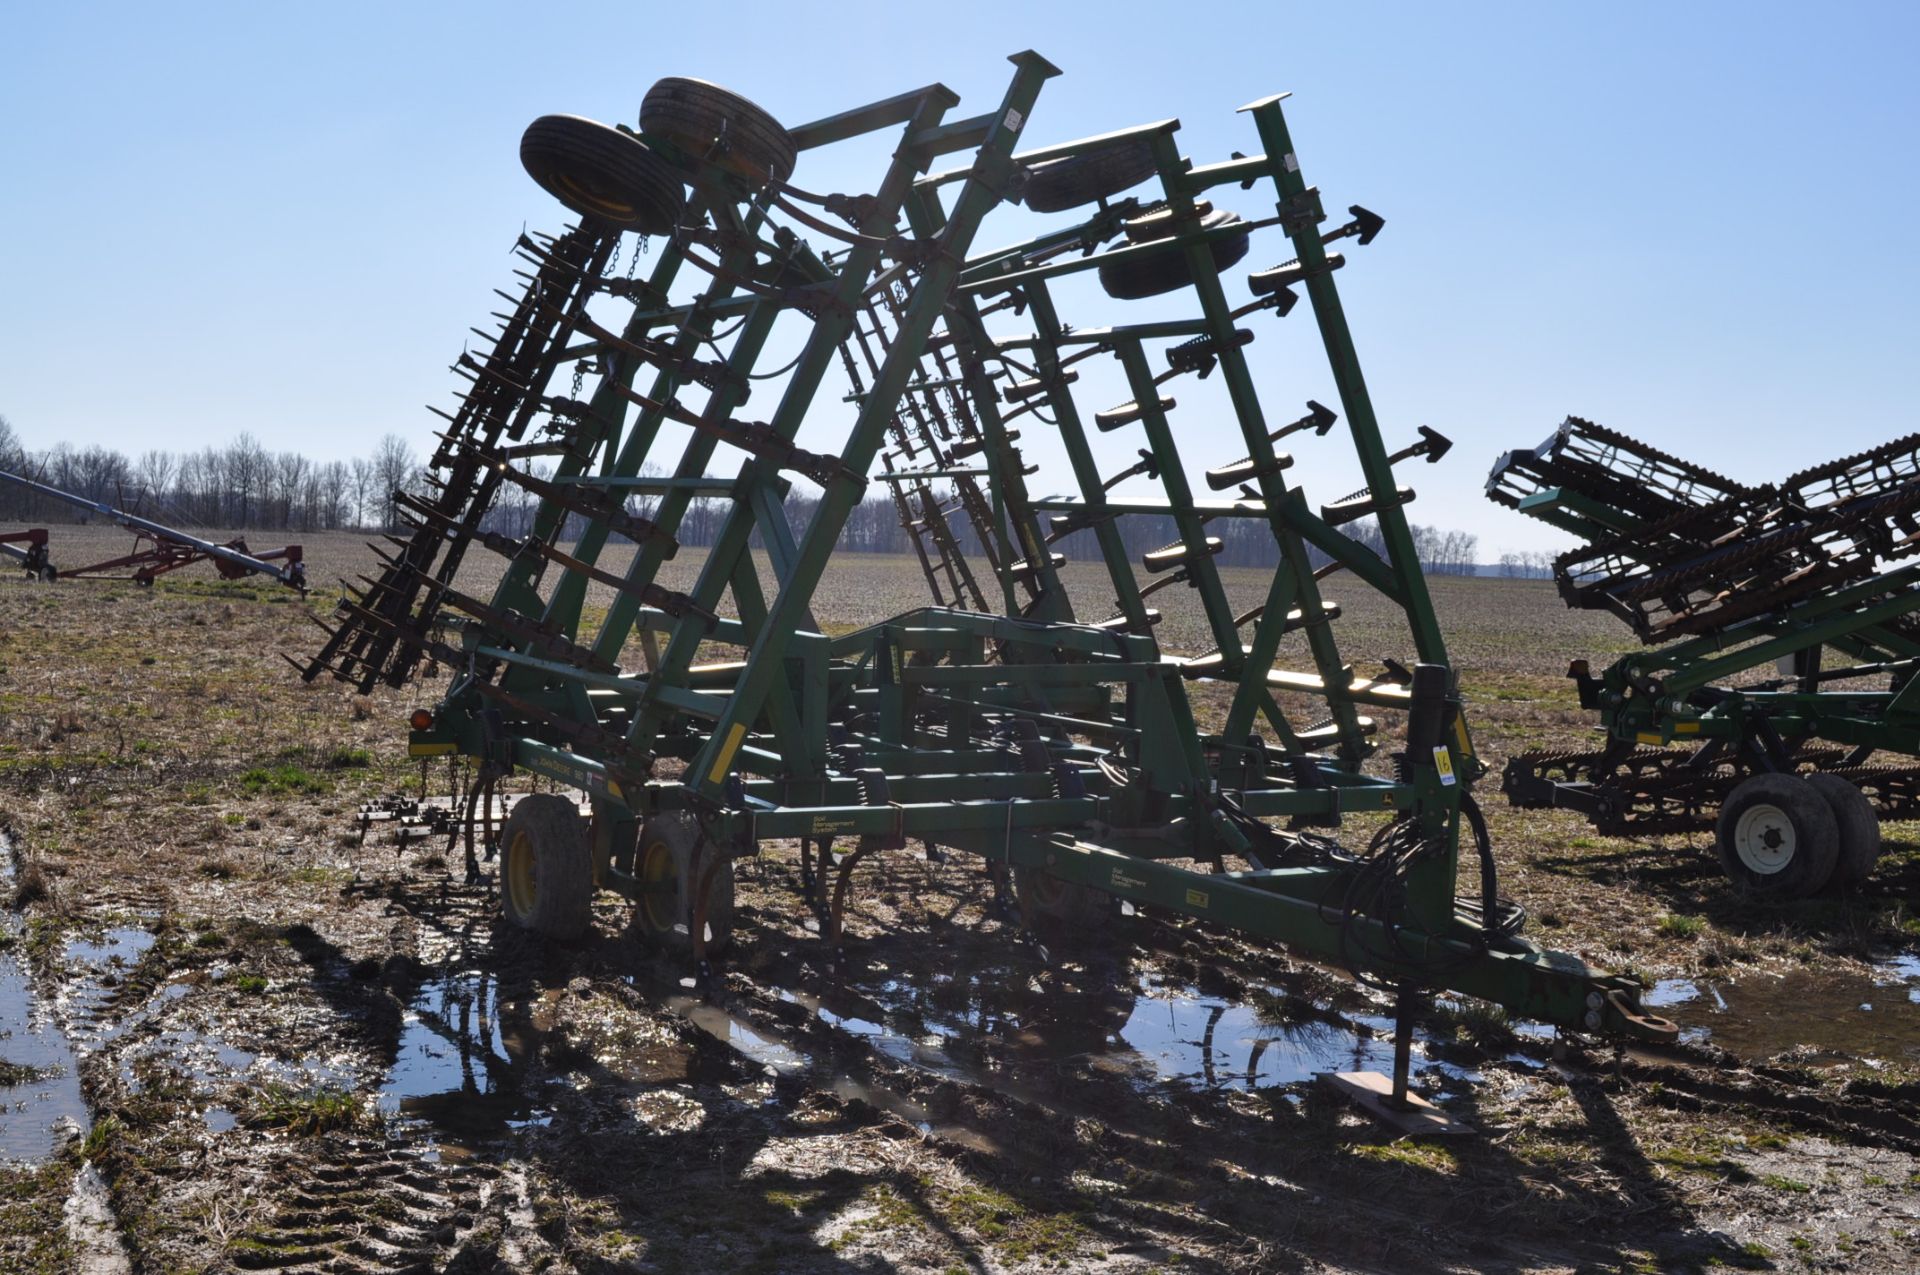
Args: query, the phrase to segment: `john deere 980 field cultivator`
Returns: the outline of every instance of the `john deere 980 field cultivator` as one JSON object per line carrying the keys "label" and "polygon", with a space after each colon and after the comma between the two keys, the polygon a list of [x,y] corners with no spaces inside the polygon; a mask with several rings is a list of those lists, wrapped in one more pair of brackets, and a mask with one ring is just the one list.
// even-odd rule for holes
{"label": "john deere 980 field cultivator", "polygon": [[[1339,238],[1370,242],[1381,221],[1361,208],[1332,230],[1291,144],[1278,96],[1242,108],[1261,154],[1195,167],[1180,155],[1177,120],[1022,151],[1048,62],[1021,53],[1004,99],[983,114],[949,119],[957,97],[938,84],[787,131],[752,103],[697,80],[664,79],[647,94],[636,131],[564,116],[538,119],[522,139],[522,163],[583,220],[560,237],[522,239],[528,269],[488,353],[460,360],[472,383],[433,457],[430,494],[402,497],[414,523],[381,576],[353,594],[308,674],[400,686],[427,660],[453,674],[439,708],[415,714],[412,752],[478,758],[474,803],[517,767],[589,793],[590,821],[559,795],[519,800],[502,834],[504,908],[519,925],[562,938],[582,931],[596,886],[637,900],[641,928],[700,957],[729,936],[734,860],[794,840],[835,941],[856,864],[915,840],[972,853],[1010,877],[1028,923],[1100,924],[1116,897],[1269,936],[1402,989],[1451,987],[1569,1029],[1663,1035],[1671,1026],[1640,1012],[1635,984],[1521,940],[1520,910],[1496,896],[1491,852],[1466,787],[1479,770],[1402,507],[1333,281]],[[1244,351],[1298,296],[1309,297],[1365,489],[1317,509],[1289,481],[1277,439],[1328,432],[1337,414],[1313,402],[1289,424],[1268,419]],[[848,516],[873,480],[884,483],[917,544],[931,603],[866,629],[830,637],[812,605]],[[1404,610],[1412,659],[1368,675],[1344,657],[1320,579],[1342,569]],[[1239,457],[1207,473],[1198,499],[1176,440],[1174,382],[1215,373]],[[1264,527],[1281,559],[1258,606],[1230,606],[1208,525],[1231,518]],[[878,134],[893,156],[869,192],[814,194],[791,181],[821,151]],[[692,500],[725,498],[725,523],[685,593],[657,580]],[[1146,595],[1177,585],[1203,618],[1214,649],[1182,659],[1162,653]],[[1042,500],[1030,491],[1015,426],[1057,430],[1078,494]],[[1056,308],[1056,285],[1090,273],[1112,299],[1112,324],[1068,326]],[[1070,599],[1054,544],[1075,533],[1104,566],[1104,585]],[[1136,514],[1171,518],[1177,540],[1132,562],[1116,523]],[[512,539],[490,528],[493,498],[512,486],[540,499],[530,533]],[[506,576],[486,600],[463,592],[457,568],[474,545],[506,559]],[[1225,274],[1266,230],[1288,239],[1290,260],[1237,281]],[[991,252],[972,248],[984,218],[1024,202],[1026,236]],[[624,279],[608,268],[627,230],[656,237],[646,278]],[[1350,850],[1319,830],[1359,812],[1384,817],[1370,847]],[[1211,206],[1208,197],[1260,184],[1276,201],[1257,221]],[[1462,817],[1475,830],[1483,890],[1455,897]],[[1189,299],[1186,316],[1125,323],[1129,300],[1174,292]],[[1090,411],[1073,386],[1102,364],[1130,398]],[[791,474],[821,490],[797,537],[782,506]],[[1197,725],[1190,685],[1222,686],[1217,729]],[[1103,477],[1101,435],[1124,431],[1131,470]],[[1384,557],[1337,529],[1364,514],[1378,518]],[[591,395],[554,390],[585,359],[597,370]],[[1127,477],[1158,484],[1155,498],[1113,494]],[[764,586],[748,547],[757,532],[775,581]],[[1392,766],[1362,768],[1380,739],[1394,740]],[[610,590],[604,615],[583,608],[590,584]],[[801,426],[833,435],[827,451],[800,445]],[[1274,668],[1286,637],[1307,669]],[[1401,455],[1430,454],[1446,440],[1431,435]]]}
{"label": "john deere 980 field cultivator", "polygon": [[1598,710],[1609,740],[1598,752],[1524,754],[1508,763],[1504,790],[1521,807],[1566,806],[1586,813],[1603,833],[1654,834],[1713,827],[1728,876],[1755,893],[1794,896],[1865,880],[1880,852],[1878,817],[1913,818],[1920,810],[1920,586],[1920,565],[1896,565],[1920,552],[1920,434],[1756,488],[1739,484],[1589,422],[1571,418],[1542,445],[1502,456],[1488,482],[1489,497],[1575,534],[1589,543],[1558,558],[1554,574],[1569,606],[1607,610],[1627,622],[1645,645],[1594,676],[1585,660],[1572,668],[1583,707]]}

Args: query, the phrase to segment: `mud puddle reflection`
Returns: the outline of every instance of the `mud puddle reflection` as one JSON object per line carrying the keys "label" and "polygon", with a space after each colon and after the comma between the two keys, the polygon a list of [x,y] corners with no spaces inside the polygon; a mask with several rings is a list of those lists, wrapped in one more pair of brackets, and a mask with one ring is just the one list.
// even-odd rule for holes
{"label": "mud puddle reflection", "polygon": [[[66,1034],[47,1007],[38,1004],[24,963],[17,953],[25,928],[19,915],[8,906],[0,909],[0,1160],[41,1161],[73,1133],[85,1133],[91,1125],[77,1074],[75,1052]],[[16,867],[9,842],[0,837],[0,899],[12,902]]]}
{"label": "mud puddle reflection", "polygon": [[[1219,994],[1155,974],[1108,971],[1112,985],[1064,986],[1050,977],[1044,985],[1029,966],[991,964],[913,977],[893,977],[882,967],[852,970],[843,982],[816,998],[783,991],[783,998],[803,1004],[823,1022],[863,1039],[879,1053],[905,1065],[1006,1088],[1044,1090],[1083,1067],[1142,1087],[1261,1090],[1304,1086],[1323,1072],[1392,1069],[1392,1016],[1350,988],[1338,993],[1340,1004],[1284,986],[1254,988],[1239,996]],[[1421,1036],[1415,1043],[1414,1075],[1427,1091],[1458,1089],[1481,1081],[1478,1073],[1431,1056],[1430,1042]]]}
{"label": "mud puddle reflection", "polygon": [[409,999],[394,1062],[379,1089],[378,1106],[384,1115],[428,1124],[442,1144],[455,1150],[498,1139],[528,1124],[544,1123],[548,1116],[527,1090],[526,1062],[534,1048],[534,1010],[503,1000],[497,980],[487,971],[467,970],[439,974],[422,983]]}
{"label": "mud puddle reflection", "polygon": [[1830,1064],[1856,1058],[1871,1066],[1890,1061],[1920,1063],[1920,956],[1906,955],[1878,961],[1866,975],[1847,970],[1796,969],[1783,973],[1748,973],[1729,980],[1671,979],[1658,983],[1645,1000],[1682,1024],[1682,1040],[1714,1044],[1747,1061],[1760,1061],[1793,1051],[1801,1061]]}

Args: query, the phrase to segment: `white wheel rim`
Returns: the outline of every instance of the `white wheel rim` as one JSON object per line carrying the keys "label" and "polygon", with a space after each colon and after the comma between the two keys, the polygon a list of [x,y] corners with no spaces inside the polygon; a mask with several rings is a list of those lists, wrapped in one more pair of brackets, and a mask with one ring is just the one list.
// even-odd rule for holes
{"label": "white wheel rim", "polygon": [[1774,805],[1761,803],[1752,806],[1742,812],[1734,828],[1733,838],[1735,851],[1742,864],[1756,874],[1771,875],[1782,871],[1793,860],[1797,844],[1796,830],[1786,812]]}

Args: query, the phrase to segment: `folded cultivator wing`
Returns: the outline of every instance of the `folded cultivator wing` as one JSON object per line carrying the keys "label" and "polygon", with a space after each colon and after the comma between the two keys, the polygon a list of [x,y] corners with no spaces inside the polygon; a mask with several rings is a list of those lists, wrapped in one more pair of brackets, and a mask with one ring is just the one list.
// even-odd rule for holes
{"label": "folded cultivator wing", "polygon": [[[583,218],[576,230],[520,241],[527,264],[490,353],[461,360],[470,383],[380,577],[352,594],[308,674],[399,686],[426,660],[453,674],[444,702],[416,718],[411,750],[478,758],[482,784],[522,767],[589,793],[590,822],[559,796],[518,801],[503,832],[503,898],[511,919],[552,936],[578,933],[596,885],[636,899],[643,930],[702,955],[728,937],[734,859],[795,839],[835,942],[855,865],[913,840],[972,853],[1010,876],[1028,924],[1099,923],[1116,897],[1216,921],[1284,942],[1402,989],[1449,987],[1573,1029],[1662,1034],[1670,1027],[1639,1012],[1636,985],[1519,939],[1520,911],[1497,896],[1484,831],[1475,838],[1484,891],[1464,901],[1455,888],[1461,823],[1484,830],[1466,792],[1477,771],[1448,657],[1412,546],[1393,462],[1446,450],[1436,433],[1390,455],[1377,428],[1333,279],[1339,238],[1370,242],[1382,223],[1363,208],[1332,230],[1297,161],[1277,96],[1243,108],[1263,153],[1196,167],[1180,156],[1176,120],[1037,149],[1020,146],[1050,64],[1020,53],[1004,99],[984,114],[950,119],[957,97],[939,84],[788,130],[752,103],[697,80],[663,79],[645,98],[637,132],[558,115],[535,121],[521,144],[528,172]],[[1299,299],[1308,296],[1365,488],[1319,508],[1288,482],[1282,440],[1326,436],[1338,415],[1315,402],[1272,421],[1257,395],[1246,349]],[[897,510],[927,584],[928,605],[853,633],[823,630],[814,593],[851,513],[876,482]],[[1344,654],[1321,580],[1342,571],[1404,612],[1411,668],[1370,650],[1371,676]],[[1217,374],[1240,455],[1189,483],[1174,390]],[[892,159],[867,192],[817,195],[793,183],[815,153],[874,133],[893,139]],[[1280,561],[1258,605],[1236,611],[1216,560],[1230,525],[1269,536]],[[724,521],[684,593],[658,582],[693,501],[724,500]],[[1019,440],[1054,430],[1075,484],[1069,496],[1036,495]],[[1154,628],[1174,598],[1198,613],[1213,649],[1183,657],[1162,652]],[[1103,325],[1069,324],[1056,302],[1080,274],[1111,298]],[[505,559],[505,576],[486,599],[463,591],[458,567],[473,547]],[[974,248],[983,220],[1024,201],[1026,236],[989,252]],[[1285,263],[1240,281],[1227,273],[1262,233],[1286,239]],[[538,498],[530,530],[510,538],[490,515],[509,485]],[[1176,538],[1136,561],[1119,526],[1139,515],[1166,520]],[[611,266],[628,231],[656,237],[645,278],[621,278]],[[1273,211],[1252,220],[1210,205],[1220,191],[1268,188]],[[1370,848],[1347,849],[1321,831],[1362,813],[1381,826]],[[1096,556],[1105,584],[1069,596],[1066,549]],[[1186,316],[1126,322],[1130,299],[1182,296]],[[1096,467],[1103,434],[1121,434],[1138,463],[1111,475]],[[790,528],[785,497],[796,479],[820,490],[803,527]],[[1366,515],[1377,519],[1382,555],[1338,529]],[[1189,689],[1212,686],[1220,720],[1201,729]],[[1083,401],[1099,378],[1125,385],[1123,403]],[[800,445],[801,426],[836,433],[829,451]],[[1363,766],[1384,739],[1396,741],[1391,766]],[[1116,494],[1136,478],[1158,495]]]}
{"label": "folded cultivator wing", "polygon": [[1573,668],[1583,707],[1599,710],[1610,742],[1599,752],[1527,754],[1510,761],[1504,788],[1517,805],[1578,808],[1606,832],[1647,834],[1715,827],[1723,863],[1733,880],[1757,894],[1798,895],[1865,880],[1879,854],[1878,817],[1912,818],[1920,811],[1920,683],[1920,565],[1899,565],[1920,551],[1920,434],[1759,487],[1742,486],[1589,422],[1571,418],[1541,446],[1502,456],[1487,483],[1489,498],[1576,534],[1588,543],[1559,557],[1553,570],[1570,606],[1607,610],[1625,620],[1649,649],[1625,656],[1596,678],[1583,660]]}

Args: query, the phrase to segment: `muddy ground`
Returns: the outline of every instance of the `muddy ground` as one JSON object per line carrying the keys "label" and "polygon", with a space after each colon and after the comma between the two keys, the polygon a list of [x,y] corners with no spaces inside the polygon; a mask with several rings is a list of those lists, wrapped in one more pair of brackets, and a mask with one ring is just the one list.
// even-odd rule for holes
{"label": "muddy ground", "polygon": [[[975,862],[896,852],[864,879],[844,961],[825,950],[784,847],[742,867],[737,942],[707,983],[629,934],[626,910],[603,898],[588,941],[550,948],[500,926],[487,884],[469,885],[443,843],[355,835],[359,802],[422,783],[403,757],[404,715],[439,684],[361,698],[333,685],[305,686],[275,653],[309,651],[330,598],[182,576],[158,586],[0,583],[0,903],[0,1265],[0,1270],[1037,1271],[1914,1270],[1920,1249],[1920,856],[1911,826],[1890,826],[1888,858],[1858,894],[1775,908],[1735,903],[1701,844],[1607,840],[1568,815],[1490,809],[1507,892],[1530,907],[1535,938],[1641,974],[1689,1031],[1675,1050],[1616,1058],[1471,1007],[1437,1003],[1420,1026],[1419,1086],[1476,1132],[1442,1142],[1398,1142],[1315,1087],[1315,1072],[1386,1065],[1388,1009],[1347,979],[1171,917],[1122,916],[1098,942],[1040,944],[1018,932]],[[1571,655],[1606,656],[1623,644],[1609,621],[1567,613],[1542,583],[1444,580],[1435,587],[1490,763],[1526,746],[1578,746],[1588,724],[1559,673]],[[911,565],[843,554],[830,623],[863,623],[916,601]],[[1341,622],[1356,664],[1406,648],[1364,607]],[[363,568],[365,552],[332,536],[309,548],[317,580]]]}

